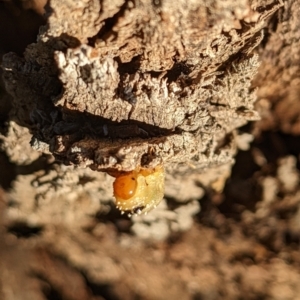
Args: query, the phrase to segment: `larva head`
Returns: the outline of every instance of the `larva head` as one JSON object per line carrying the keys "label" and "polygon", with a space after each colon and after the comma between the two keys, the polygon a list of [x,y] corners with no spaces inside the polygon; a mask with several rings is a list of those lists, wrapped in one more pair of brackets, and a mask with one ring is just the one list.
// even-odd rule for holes
{"label": "larva head", "polygon": [[164,169],[159,166],[153,169],[141,169],[139,170],[121,174],[120,176],[117,176],[113,184],[114,191],[114,195],[116,199],[116,205],[118,209],[129,214],[129,215],[146,213],[156,207],[160,203],[163,198],[164,194]]}

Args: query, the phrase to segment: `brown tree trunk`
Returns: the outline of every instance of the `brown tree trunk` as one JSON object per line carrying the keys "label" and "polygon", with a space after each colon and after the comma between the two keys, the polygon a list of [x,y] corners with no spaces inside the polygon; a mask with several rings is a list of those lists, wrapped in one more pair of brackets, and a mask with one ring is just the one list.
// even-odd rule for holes
{"label": "brown tree trunk", "polygon": [[[296,155],[299,145],[292,139],[293,147],[271,131],[279,130],[285,134],[300,135],[299,77],[300,71],[300,3],[292,0],[205,0],[138,0],[134,1],[114,0],[50,0],[45,9],[45,25],[40,28],[36,43],[28,45],[23,55],[10,52],[0,45],[2,71],[6,92],[2,85],[0,94],[1,148],[10,162],[0,158],[0,182],[11,183],[6,193],[1,192],[0,263],[0,299],[185,299],[295,299],[299,294],[299,272],[300,254],[292,247],[299,242],[299,175]],[[166,171],[165,201],[147,216],[128,218],[120,216],[114,207],[111,174],[143,168],[154,168],[162,165]],[[251,140],[256,139],[250,151],[240,152],[233,173],[222,194],[225,183],[230,175],[237,149],[249,150]],[[38,1],[23,1],[38,12],[43,10]],[[195,215],[200,224],[193,226]],[[257,121],[247,128],[248,121]]]}
{"label": "brown tree trunk", "polygon": [[198,169],[231,162],[235,151],[235,129],[250,120],[258,120],[259,116],[253,107],[256,97],[251,88],[251,82],[259,67],[259,58],[252,52],[262,40],[267,22],[282,5],[281,1],[265,2],[231,1],[111,1],[100,3],[96,1],[51,1],[47,10],[47,25],[40,30],[37,43],[28,46],[22,59],[11,53],[4,56],[3,63],[7,90],[13,95],[15,107],[14,113],[19,123],[28,126],[33,134],[32,142],[33,149],[45,152],[46,147],[58,159],[65,163],[83,166],[102,171],[113,169],[128,171],[141,167],[154,167],[159,164],[191,163]]}

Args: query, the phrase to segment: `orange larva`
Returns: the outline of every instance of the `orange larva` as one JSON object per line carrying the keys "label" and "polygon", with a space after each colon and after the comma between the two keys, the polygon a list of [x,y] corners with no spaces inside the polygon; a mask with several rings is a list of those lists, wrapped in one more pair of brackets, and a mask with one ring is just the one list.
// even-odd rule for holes
{"label": "orange larva", "polygon": [[159,166],[152,169],[148,169],[142,168],[126,173],[122,173],[116,176],[116,178],[113,184],[114,194],[116,201],[116,206],[122,213],[127,212],[129,215],[146,213],[156,207],[160,203],[163,198],[164,194],[164,171],[163,167]]}
{"label": "orange larva", "polygon": [[130,172],[130,173],[122,175],[116,178],[113,184],[114,194],[114,196],[122,199],[127,200],[131,198],[135,193],[137,186],[137,177],[136,172]]}

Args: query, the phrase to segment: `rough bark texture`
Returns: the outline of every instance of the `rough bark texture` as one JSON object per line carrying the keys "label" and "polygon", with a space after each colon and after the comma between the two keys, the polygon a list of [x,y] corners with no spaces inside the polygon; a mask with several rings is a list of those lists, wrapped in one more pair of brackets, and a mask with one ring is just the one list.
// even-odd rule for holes
{"label": "rough bark texture", "polygon": [[299,59],[300,35],[300,14],[298,1],[285,1],[285,9],[281,11],[279,17],[280,23],[273,19],[268,28],[265,47],[261,48],[260,55],[262,62],[259,73],[255,80],[254,84],[259,87],[258,92],[259,101],[257,105],[260,110],[261,115],[263,115],[262,121],[258,123],[259,130],[279,129],[283,132],[288,134],[299,135],[300,131],[300,113],[299,108],[300,78],[300,57]]}
{"label": "rough bark texture", "polygon": [[191,162],[199,168],[231,162],[235,152],[234,129],[251,120],[258,120],[258,115],[253,108],[255,97],[250,85],[259,65],[258,57],[251,52],[262,39],[266,21],[283,4],[276,1],[269,4],[241,1],[236,3],[215,1],[206,2],[196,1],[163,1],[159,3],[148,1],[113,1],[109,3],[94,1],[51,1],[49,5],[47,23],[40,31],[37,43],[27,47],[23,59],[12,53],[3,57],[4,76],[7,90],[14,96],[14,113],[20,123],[29,126],[34,134],[32,141],[33,149],[45,151],[45,142],[56,158],[64,162],[99,170],[117,169],[128,172],[140,166],[151,167],[160,164]]}
{"label": "rough bark texture", "polygon": [[[25,12],[14,2],[0,3],[0,40],[0,49],[3,81],[0,86],[0,183],[2,187],[0,198],[0,299],[79,299],[285,299],[299,299],[300,264],[299,129],[299,95],[300,1],[166,1],[55,1],[48,2],[44,21],[38,14],[34,19],[28,7],[41,14],[44,1],[22,1]],[[139,166],[149,167],[164,164],[167,170],[165,198],[158,208],[146,216],[128,218],[120,215],[114,207],[112,193],[112,178],[104,172],[95,171],[131,170]],[[16,34],[14,42],[2,37],[1,28],[19,27],[31,32],[27,17],[35,24],[43,24],[39,31],[37,41],[28,38],[27,43]],[[13,24],[4,18],[5,14],[12,14]],[[258,120],[260,114],[262,120],[243,126],[249,121]]]}

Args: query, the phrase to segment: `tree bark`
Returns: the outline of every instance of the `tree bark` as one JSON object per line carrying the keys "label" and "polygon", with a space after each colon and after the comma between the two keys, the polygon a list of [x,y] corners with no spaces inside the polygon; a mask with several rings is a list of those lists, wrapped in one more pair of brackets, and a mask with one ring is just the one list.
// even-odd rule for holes
{"label": "tree bark", "polygon": [[[299,87],[300,61],[299,1],[259,0],[216,0],[196,1],[145,0],[139,1],[53,0],[47,4],[46,25],[41,28],[36,42],[28,46],[23,55],[12,53],[5,54],[1,62],[7,95],[0,86],[0,120],[1,126],[0,183],[6,182],[7,192],[0,192],[0,298],[7,299],[187,299],[296,299],[299,295],[299,179],[299,139],[284,139],[272,133],[276,130],[298,136],[300,125]],[[141,167],[154,167],[162,164],[166,167],[165,201],[149,215],[127,219],[116,212],[113,205],[112,178],[103,172],[128,171]],[[224,193],[220,193],[230,173],[237,148],[246,150],[255,136],[256,140],[249,151],[241,151]],[[272,136],[263,145],[258,143],[264,134]],[[252,127],[239,127],[256,120]],[[3,155],[10,159],[4,165]]]}
{"label": "tree bark", "polygon": [[169,165],[188,162],[199,170],[221,164],[232,163],[236,148],[236,128],[259,118],[253,106],[257,96],[250,85],[259,65],[258,56],[252,52],[263,39],[263,31],[272,15],[284,4],[280,1],[226,1],[135,1],[52,1],[47,10],[47,25],[40,30],[37,43],[28,46],[22,59],[11,52],[3,57],[4,75],[7,90],[14,96],[14,116],[19,124],[27,126],[33,134],[31,144],[35,150],[52,153],[57,159],[67,164],[88,167],[100,171],[111,170],[128,171],[141,167],[154,167],[159,164]]}

